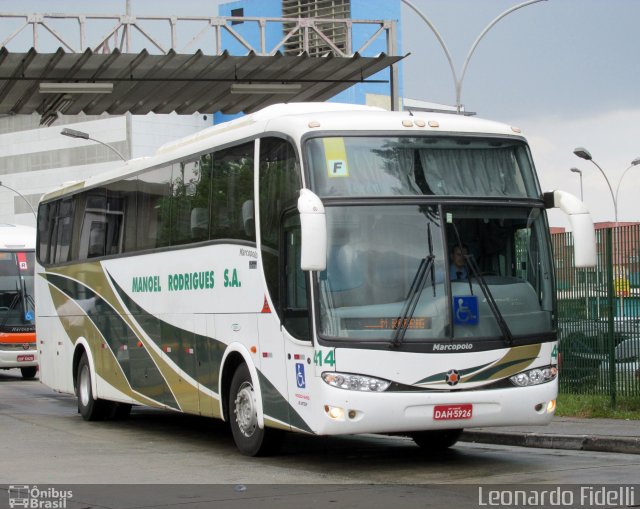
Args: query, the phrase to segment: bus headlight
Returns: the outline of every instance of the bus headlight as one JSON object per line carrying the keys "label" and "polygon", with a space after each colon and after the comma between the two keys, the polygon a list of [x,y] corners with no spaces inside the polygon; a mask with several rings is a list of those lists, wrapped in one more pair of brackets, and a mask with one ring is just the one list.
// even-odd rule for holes
{"label": "bus headlight", "polygon": [[352,374],[332,372],[324,372],[321,376],[325,382],[331,386],[343,389],[367,392],[383,392],[388,388],[391,382],[389,381],[368,376]]}
{"label": "bus headlight", "polygon": [[522,372],[510,377],[510,381],[517,386],[524,387],[536,385],[549,382],[556,378],[558,371],[556,366],[548,366],[543,368],[537,368]]}

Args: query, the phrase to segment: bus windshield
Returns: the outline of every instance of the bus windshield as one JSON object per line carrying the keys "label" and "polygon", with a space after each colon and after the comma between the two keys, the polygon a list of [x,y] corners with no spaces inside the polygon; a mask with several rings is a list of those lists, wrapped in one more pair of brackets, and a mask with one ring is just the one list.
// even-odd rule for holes
{"label": "bus windshield", "polygon": [[5,331],[17,327],[34,327],[35,322],[34,309],[34,252],[5,252],[0,252],[0,331]]}
{"label": "bus windshield", "polygon": [[[503,337],[499,321],[503,319],[513,337],[533,336],[552,332],[553,322],[552,275],[551,260],[546,237],[546,223],[541,209],[528,207],[443,206],[438,205],[359,205],[326,206],[329,251],[326,270],[318,274],[320,309],[319,333],[324,338],[358,341],[393,342],[399,324],[406,329],[403,342],[441,341],[459,338],[492,339]],[[421,264],[430,259],[429,268],[410,313],[404,311]],[[462,251],[464,258],[459,269],[452,259],[454,250]],[[483,284],[489,290],[487,296],[482,288]]]}
{"label": "bus windshield", "polygon": [[533,198],[538,199],[540,195],[526,143],[514,138],[480,138],[476,136],[362,137],[315,137],[307,141],[307,152],[313,191],[321,197],[350,196],[375,196],[428,195]]}

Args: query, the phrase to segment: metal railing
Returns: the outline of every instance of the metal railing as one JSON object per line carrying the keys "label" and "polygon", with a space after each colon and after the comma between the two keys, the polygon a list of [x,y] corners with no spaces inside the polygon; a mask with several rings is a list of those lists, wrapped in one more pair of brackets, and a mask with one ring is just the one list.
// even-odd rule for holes
{"label": "metal railing", "polygon": [[[311,52],[320,43],[325,51],[323,55],[350,57],[356,53],[363,54],[377,39],[382,39],[388,55],[396,55],[396,22],[392,20],[359,20],[351,19],[287,18],[204,16],[136,16],[124,14],[74,14],[46,13],[18,14],[0,12],[0,21],[7,33],[0,35],[0,48],[25,38],[25,32],[31,32],[31,46],[37,50],[42,46],[42,35],[45,34],[68,52],[81,53],[90,48],[93,52],[109,53],[116,49],[122,52],[137,52],[143,49],[164,54],[172,50],[179,53],[192,53],[197,43],[204,43],[203,51],[208,54],[221,55],[232,41],[248,53],[252,52],[262,56],[272,56],[279,52],[290,54],[293,37],[300,41],[300,52]],[[279,30],[283,37],[273,45],[267,48],[267,31]],[[338,46],[330,35],[338,27],[344,27],[345,40]],[[358,26],[357,47],[354,47],[353,29]],[[362,36],[363,27],[368,26],[369,34]],[[248,38],[260,42],[251,43]],[[96,37],[97,32],[104,34]]]}
{"label": "metal railing", "polygon": [[573,264],[573,243],[571,233],[552,234],[557,285],[560,364],[560,388],[562,392],[608,395],[614,404],[618,396],[640,397],[640,225],[633,225],[596,230],[598,257],[597,267],[590,269],[577,269]]}

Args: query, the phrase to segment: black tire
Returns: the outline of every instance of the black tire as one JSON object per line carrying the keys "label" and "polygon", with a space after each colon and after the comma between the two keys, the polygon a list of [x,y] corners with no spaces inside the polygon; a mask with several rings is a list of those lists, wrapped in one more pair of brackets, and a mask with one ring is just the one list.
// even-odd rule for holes
{"label": "black tire", "polygon": [[283,433],[279,430],[269,429],[262,429],[258,426],[255,396],[253,384],[247,364],[242,364],[236,369],[231,382],[228,400],[228,413],[230,425],[235,443],[242,454],[249,456],[263,456],[271,454],[277,451],[281,443]]}
{"label": "black tire", "polygon": [[24,379],[34,379],[37,373],[37,366],[32,366],[28,367],[24,367],[20,368],[22,377]]}
{"label": "black tire", "polygon": [[88,359],[86,353],[84,353],[78,365],[76,384],[76,389],[78,405],[78,411],[86,421],[94,421],[103,420],[111,409],[110,402],[103,400],[95,399],[92,390],[92,385],[91,372]]}
{"label": "black tire", "polygon": [[418,446],[426,452],[441,452],[453,446],[458,440],[463,430],[461,429],[452,429],[448,430],[436,430],[416,432],[411,434],[411,437]]}

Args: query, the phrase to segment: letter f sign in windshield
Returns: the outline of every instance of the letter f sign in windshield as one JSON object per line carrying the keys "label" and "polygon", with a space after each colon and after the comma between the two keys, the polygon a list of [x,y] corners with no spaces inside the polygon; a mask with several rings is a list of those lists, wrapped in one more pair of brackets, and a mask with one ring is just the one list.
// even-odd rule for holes
{"label": "letter f sign in windshield", "polygon": [[329,177],[344,177],[348,176],[348,168],[346,160],[338,159],[333,159],[328,161],[327,160],[329,173]]}

